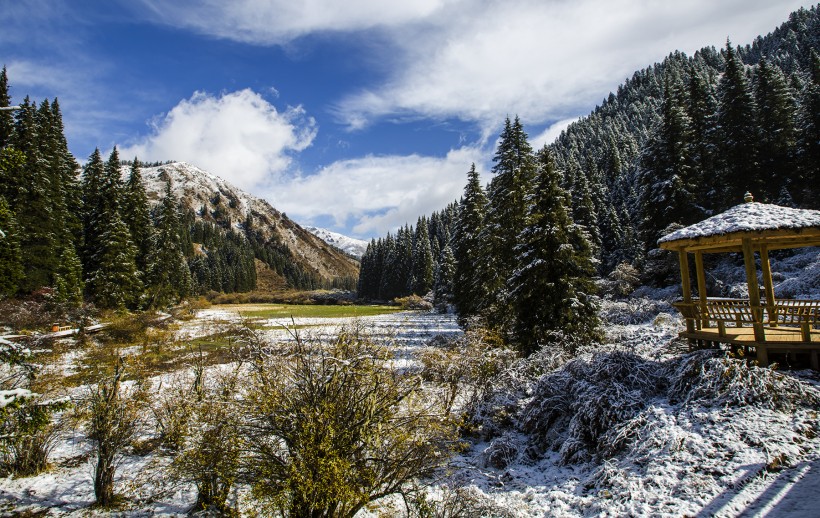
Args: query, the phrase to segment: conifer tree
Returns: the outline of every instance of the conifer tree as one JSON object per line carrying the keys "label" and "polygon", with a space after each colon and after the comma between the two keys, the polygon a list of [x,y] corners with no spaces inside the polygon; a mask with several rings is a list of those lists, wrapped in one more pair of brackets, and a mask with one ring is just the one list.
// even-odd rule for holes
{"label": "conifer tree", "polygon": [[820,54],[812,48],[809,78],[804,87],[802,97],[801,134],[799,144],[800,150],[798,183],[802,184],[799,188],[795,186],[793,194],[802,205],[810,207],[816,207],[817,196],[820,195],[820,156]]}
{"label": "conifer tree", "polygon": [[643,168],[641,179],[643,216],[642,227],[645,245],[648,250],[654,248],[662,230],[672,223],[687,225],[699,220],[702,214],[699,209],[697,195],[698,183],[692,158],[693,136],[691,128],[691,122],[680,100],[682,94],[680,82],[667,78],[664,93],[661,124],[656,134],[649,142],[647,151],[640,161]]}
{"label": "conifer tree", "polygon": [[434,263],[428,230],[428,226],[426,218],[419,218],[415,231],[413,257],[413,278],[414,284],[411,291],[416,294],[422,296],[429,292],[433,288]]}
{"label": "conifer tree", "polygon": [[[11,143],[14,130],[14,118],[11,111],[0,111],[0,149]],[[7,107],[11,105],[11,98],[9,92],[9,87],[6,67],[4,65],[0,73],[0,107]]]}
{"label": "conifer tree", "polygon": [[791,185],[787,185],[787,179],[794,171],[796,166],[795,159],[797,139],[796,123],[797,111],[796,101],[786,79],[781,70],[763,58],[759,64],[755,88],[758,117],[758,125],[760,129],[759,151],[761,172],[766,180],[765,185],[766,191],[759,191],[762,200],[776,201],[783,188],[790,189]]}
{"label": "conifer tree", "polygon": [[49,287],[58,262],[58,249],[56,238],[55,199],[60,193],[52,191],[52,183],[48,173],[47,166],[41,155],[40,139],[45,138],[39,131],[37,107],[27,97],[22,104],[17,116],[12,146],[24,154],[25,160],[20,169],[17,181],[17,195],[11,204],[21,230],[21,247],[23,262],[26,266],[20,290],[27,293],[42,287]]}
{"label": "conifer tree", "polygon": [[144,272],[148,270],[147,259],[150,254],[150,249],[153,226],[151,220],[147,196],[142,178],[139,160],[135,156],[127,182],[125,183],[122,201],[123,205],[122,210],[123,218],[128,227],[137,250],[136,262],[139,269]]}
{"label": "conifer tree", "polygon": [[475,164],[472,164],[461,202],[456,216],[453,252],[456,261],[453,284],[453,300],[461,320],[465,320],[476,315],[488,294],[486,286],[482,282],[482,271],[486,270],[486,266],[481,262],[485,255],[482,250],[486,244],[482,240],[488,201],[480,182],[479,175],[475,168]]}
{"label": "conifer tree", "polygon": [[59,257],[60,261],[54,276],[54,296],[56,301],[77,304],[82,303],[84,287],[82,264],[73,246],[67,245],[61,249]]}
{"label": "conifer tree", "polygon": [[99,149],[95,149],[89,158],[84,168],[81,182],[82,198],[83,245],[81,259],[87,281],[92,273],[98,269],[95,259],[96,252],[99,248],[102,230],[100,226],[104,219],[102,192],[103,179],[105,172],[104,166]]}
{"label": "conifer tree", "polygon": [[760,174],[757,150],[758,134],[755,113],[755,105],[745,73],[745,65],[727,40],[725,55],[726,68],[717,89],[719,101],[718,118],[721,147],[720,152],[722,173],[720,180],[723,185],[722,196],[717,208],[723,209],[736,204],[747,190],[754,192],[761,192],[766,183]]}
{"label": "conifer tree", "polygon": [[488,188],[486,222],[481,235],[484,243],[482,264],[485,274],[481,280],[489,296],[482,300],[482,313],[491,327],[500,328],[508,322],[511,309],[506,301],[506,282],[513,273],[516,261],[514,249],[518,242],[518,236],[526,226],[529,198],[536,169],[535,159],[528,138],[518,117],[512,123],[507,117],[494,158],[493,177]]}
{"label": "conifer tree", "polygon": [[96,304],[100,307],[118,309],[135,306],[142,288],[142,284],[135,263],[136,250],[130,238],[130,234],[127,227],[117,212],[113,212],[104,223],[99,247],[96,252],[94,261],[99,267],[92,272],[88,284],[89,290]]}
{"label": "conifer tree", "polygon": [[597,309],[593,296],[596,290],[593,278],[595,271],[591,247],[582,227],[572,221],[567,204],[567,194],[559,187],[560,175],[556,170],[549,150],[545,147],[539,154],[540,169],[534,200],[529,212],[528,225],[522,233],[521,242],[516,248],[517,267],[510,280],[510,301],[514,309],[513,341],[523,354],[531,354],[550,342],[556,331],[583,341],[593,341],[597,336]]}
{"label": "conifer tree", "polygon": [[148,305],[154,307],[162,307],[174,302],[188,294],[191,288],[192,282],[189,269],[185,260],[182,248],[177,200],[173,197],[170,178],[165,177],[165,195],[159,208],[156,218],[156,228],[151,249],[151,255],[148,259],[147,285]]}
{"label": "conifer tree", "polygon": [[4,197],[0,196],[0,298],[13,295],[18,291],[19,283],[23,277],[23,266],[20,245],[20,231],[13,213]]}
{"label": "conifer tree", "polygon": [[453,281],[455,276],[456,266],[456,260],[452,248],[449,242],[444,246],[436,266],[434,285],[434,297],[435,305],[441,310],[446,310],[447,306],[453,303]]}

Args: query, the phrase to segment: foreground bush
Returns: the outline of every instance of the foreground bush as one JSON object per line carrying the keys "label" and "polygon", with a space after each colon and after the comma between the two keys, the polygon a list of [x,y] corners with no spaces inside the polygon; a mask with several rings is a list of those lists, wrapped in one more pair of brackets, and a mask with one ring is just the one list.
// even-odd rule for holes
{"label": "foreground bush", "polygon": [[456,438],[456,423],[444,417],[443,408],[421,398],[419,377],[392,369],[393,355],[389,349],[372,343],[358,328],[343,331],[329,343],[315,343],[297,339],[295,345],[277,349],[260,341],[253,344],[256,353],[246,397],[248,421],[245,434],[249,456],[244,465],[253,493],[263,504],[265,513],[295,516],[351,517],[369,502],[388,495],[406,492],[411,481],[429,475],[447,460]]}

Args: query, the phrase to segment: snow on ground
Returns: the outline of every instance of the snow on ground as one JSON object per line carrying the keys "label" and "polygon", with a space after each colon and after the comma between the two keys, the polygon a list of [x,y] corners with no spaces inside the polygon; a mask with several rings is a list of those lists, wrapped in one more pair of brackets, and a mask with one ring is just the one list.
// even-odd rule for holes
{"label": "snow on ground", "polygon": [[[529,456],[525,451],[532,435],[510,426],[498,436],[473,439],[468,450],[454,457],[429,492],[434,500],[458,490],[486,503],[482,515],[539,516],[769,516],[803,518],[818,516],[816,504],[820,495],[820,418],[817,408],[796,402],[785,406],[710,398],[710,384],[725,378],[719,368],[729,377],[741,374],[751,380],[769,380],[761,394],[780,394],[786,386],[810,399],[820,396],[820,374],[806,371],[770,374],[754,368],[738,371],[732,362],[718,358],[701,364],[701,391],[680,392],[676,398],[662,379],[658,389],[624,394],[610,402],[636,401],[624,419],[613,424],[613,432],[624,433],[624,446],[606,454],[588,454],[566,464],[560,447]],[[642,289],[644,297],[604,302],[601,313],[608,324],[607,338],[597,353],[629,355],[648,372],[673,376],[675,367],[685,364],[686,344],[674,340],[683,323],[669,303],[675,290],[660,292]],[[54,469],[37,477],[0,479],[0,514],[9,516],[26,510],[50,515],[87,516],[93,497],[90,446],[77,431],[67,433],[54,452]],[[183,514],[196,498],[192,487],[184,485],[150,497],[157,486],[151,478],[161,464],[161,458],[132,456],[125,458],[118,475],[118,490],[133,502],[124,516],[170,516]],[[457,336],[461,333],[453,316],[412,311],[356,319],[377,337],[393,339],[399,346],[397,366],[410,365],[412,352],[437,335]],[[785,296],[820,298],[820,253],[814,248],[799,254],[772,257],[777,289]],[[260,321],[269,337],[285,341],[293,338],[282,326],[296,326],[300,335],[328,336],[350,320],[301,318]],[[239,320],[238,314],[220,309],[203,310],[178,333],[181,338],[203,337]],[[506,444],[515,448],[504,467],[495,467],[489,454]],[[567,436],[590,424],[576,415],[570,425],[555,432]],[[718,273],[733,290],[734,267],[727,265]],[[404,507],[389,499],[382,503],[384,514]],[[592,363],[595,351],[586,351],[579,361]],[[378,516],[379,509],[361,511],[361,517]],[[602,393],[614,389],[604,380],[600,386]],[[606,399],[594,403],[606,410]],[[737,284],[745,282],[739,273]]]}

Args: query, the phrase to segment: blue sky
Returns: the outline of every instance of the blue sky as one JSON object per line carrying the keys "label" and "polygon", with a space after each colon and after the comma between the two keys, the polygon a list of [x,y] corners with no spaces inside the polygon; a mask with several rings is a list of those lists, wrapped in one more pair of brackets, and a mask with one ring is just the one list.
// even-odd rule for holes
{"label": "blue sky", "polygon": [[108,153],[116,144],[124,157],[146,160],[185,160],[270,201],[294,220],[363,238],[381,235],[459,198],[472,161],[488,180],[496,138],[505,117],[519,114],[535,148],[552,141],[566,124],[588,113],[635,70],[657,62],[674,49],[692,53],[706,45],[724,46],[727,36],[736,44],[748,44],[756,35],[770,32],[805,2],[784,0],[433,0],[231,0],[2,0],[0,11],[0,63],[7,65],[14,103],[30,94],[33,100],[60,98],[70,150],[83,162],[96,146]]}

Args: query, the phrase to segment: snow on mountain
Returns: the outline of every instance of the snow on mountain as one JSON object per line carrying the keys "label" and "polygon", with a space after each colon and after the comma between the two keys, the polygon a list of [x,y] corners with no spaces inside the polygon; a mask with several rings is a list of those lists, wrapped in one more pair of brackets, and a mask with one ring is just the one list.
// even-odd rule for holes
{"label": "snow on mountain", "polygon": [[368,245],[367,241],[349,237],[326,229],[308,226],[304,228],[325,242],[342,250],[358,258],[362,257]]}
{"label": "snow on mountain", "polygon": [[[241,231],[259,233],[264,239],[286,246],[300,266],[327,279],[358,276],[358,265],[356,261],[330,246],[287,217],[264,200],[243,191],[217,176],[185,162],[175,162],[153,167],[146,167],[141,170],[149,201],[152,205],[164,198],[165,188],[164,174],[170,178],[172,193],[187,207],[194,211],[197,218]],[[122,166],[123,176],[127,176],[130,166]]]}

